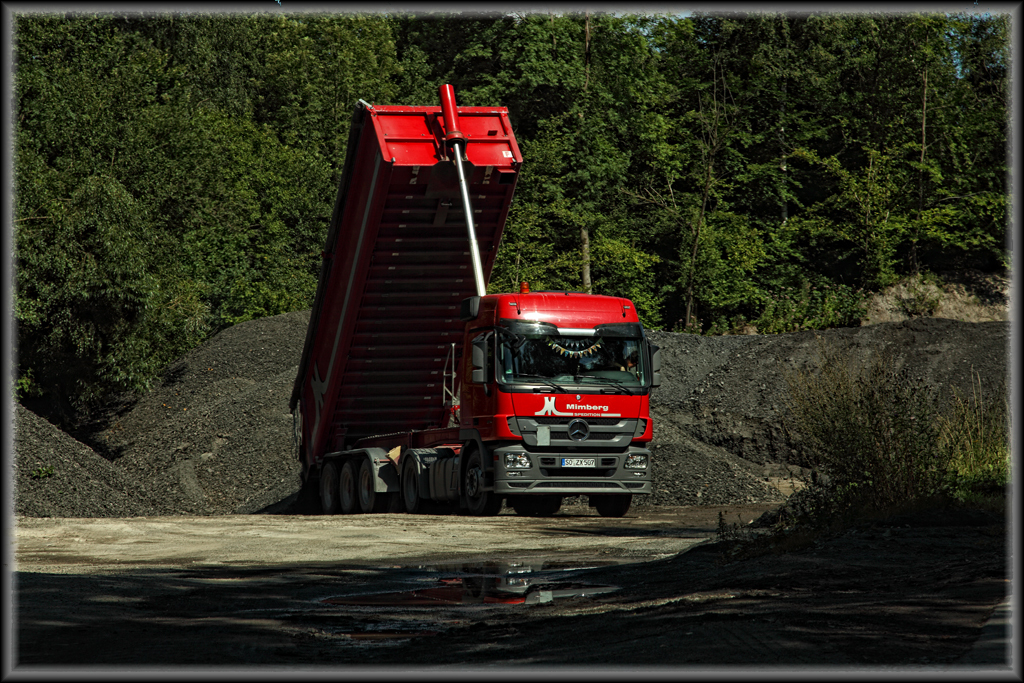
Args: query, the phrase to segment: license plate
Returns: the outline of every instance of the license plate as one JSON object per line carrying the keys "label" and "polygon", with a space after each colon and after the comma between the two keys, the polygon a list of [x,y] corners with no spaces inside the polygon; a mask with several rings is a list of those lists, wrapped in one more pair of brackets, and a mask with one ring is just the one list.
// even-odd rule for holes
{"label": "license plate", "polygon": [[596,458],[562,458],[562,467],[595,467],[596,462]]}

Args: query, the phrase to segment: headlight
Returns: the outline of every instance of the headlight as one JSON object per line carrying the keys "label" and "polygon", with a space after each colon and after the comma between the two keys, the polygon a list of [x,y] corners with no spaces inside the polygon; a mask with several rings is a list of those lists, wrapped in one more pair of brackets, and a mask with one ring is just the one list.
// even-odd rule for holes
{"label": "headlight", "polygon": [[647,469],[647,455],[643,454],[631,454],[627,456],[624,464],[624,468],[629,469]]}
{"label": "headlight", "polygon": [[528,456],[523,453],[505,453],[505,466],[507,469],[520,468],[531,468],[531,462]]}

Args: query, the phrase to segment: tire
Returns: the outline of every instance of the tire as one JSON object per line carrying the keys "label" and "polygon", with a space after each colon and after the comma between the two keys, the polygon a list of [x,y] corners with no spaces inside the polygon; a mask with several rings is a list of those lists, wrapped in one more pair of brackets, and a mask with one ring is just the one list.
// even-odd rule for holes
{"label": "tire", "polygon": [[593,497],[593,504],[600,516],[605,517],[622,517],[626,514],[630,507],[632,499],[632,494],[607,494]]}
{"label": "tire", "polygon": [[359,512],[358,498],[356,490],[356,473],[354,460],[347,460],[341,468],[339,484],[339,490],[340,508],[342,514],[351,514]]}
{"label": "tire", "polygon": [[483,460],[478,451],[473,450],[468,458],[463,479],[463,490],[467,503],[468,513],[477,516],[493,516],[498,514],[502,506],[502,498],[491,491],[480,490],[486,482]]}
{"label": "tire", "polygon": [[419,480],[418,469],[414,458],[411,453],[407,451],[403,458],[402,468],[400,480],[400,485],[401,497],[405,512],[412,514],[416,514],[421,511],[422,507],[419,492]]}
{"label": "tire", "polygon": [[557,513],[562,503],[562,495],[522,495],[509,497],[508,501],[518,516],[533,517],[550,517]]}
{"label": "tire", "polygon": [[376,492],[374,488],[376,475],[371,461],[368,457],[363,459],[358,471],[357,490],[360,510],[364,513],[380,513],[386,511],[390,502],[389,496]]}
{"label": "tire", "polygon": [[338,514],[341,509],[339,490],[339,474],[337,463],[333,461],[329,461],[323,467],[321,471],[319,485],[319,494],[322,513],[330,515]]}

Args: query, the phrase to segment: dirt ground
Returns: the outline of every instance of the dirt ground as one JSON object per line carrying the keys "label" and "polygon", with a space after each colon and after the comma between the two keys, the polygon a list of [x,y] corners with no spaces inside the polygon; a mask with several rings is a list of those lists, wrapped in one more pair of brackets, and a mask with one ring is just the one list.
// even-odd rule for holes
{"label": "dirt ground", "polygon": [[746,524],[773,506],[765,505],[639,508],[623,519],[600,518],[584,506],[566,508],[554,518],[523,518],[506,514],[489,519],[447,515],[365,515],[342,517],[272,515],[93,519],[19,518],[15,540],[16,673],[51,671],[60,666],[205,666],[369,667],[370,673],[406,667],[606,666],[649,667],[870,667],[955,668],[977,639],[984,621],[1007,595],[1009,572],[1004,521],[984,513],[910,516],[855,528],[846,534],[780,554],[750,555],[741,543],[715,539],[720,520]]}

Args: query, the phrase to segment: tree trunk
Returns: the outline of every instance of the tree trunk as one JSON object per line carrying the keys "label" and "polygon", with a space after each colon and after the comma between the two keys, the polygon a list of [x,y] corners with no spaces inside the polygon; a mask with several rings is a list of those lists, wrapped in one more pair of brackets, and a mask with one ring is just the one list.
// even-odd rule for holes
{"label": "tree trunk", "polygon": [[717,66],[715,70],[714,88],[709,104],[711,111],[709,116],[705,111],[703,99],[699,102],[703,130],[704,160],[704,179],[700,209],[696,221],[692,224],[693,244],[690,255],[689,272],[686,294],[686,302],[684,330],[690,328],[693,311],[693,296],[696,262],[699,246],[699,236],[704,222],[714,177],[714,163],[721,141],[721,119],[724,114],[725,86],[723,81],[723,104],[718,101]]}
{"label": "tree trunk", "polygon": [[[926,125],[927,103],[927,68],[923,73],[922,107],[921,126],[921,143],[920,162],[922,167],[919,171],[919,202],[918,219],[919,225],[923,217],[924,195],[924,172],[923,165],[925,160],[926,148]],[[916,250],[917,242],[917,238],[911,240],[911,246],[909,256],[911,271],[915,276],[919,274],[919,267]],[[916,236],[921,227],[918,227],[914,232]]]}
{"label": "tree trunk", "polygon": [[701,207],[700,212],[693,231],[694,239],[690,257],[690,276],[687,283],[686,304],[684,331],[690,327],[693,301],[693,288],[695,273],[695,265],[699,242],[699,237],[704,218],[712,180],[712,168],[713,158],[709,158],[707,167]]}
{"label": "tree trunk", "polygon": [[589,80],[590,52],[590,13],[586,12],[585,33],[585,81],[583,90],[585,94],[588,88]]}
{"label": "tree trunk", "polygon": [[589,232],[587,227],[581,227],[580,231],[581,235],[582,265],[582,273],[583,289],[587,294],[591,294],[592,290],[590,270],[590,255]]}

